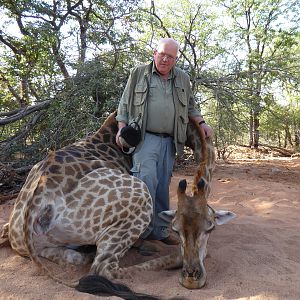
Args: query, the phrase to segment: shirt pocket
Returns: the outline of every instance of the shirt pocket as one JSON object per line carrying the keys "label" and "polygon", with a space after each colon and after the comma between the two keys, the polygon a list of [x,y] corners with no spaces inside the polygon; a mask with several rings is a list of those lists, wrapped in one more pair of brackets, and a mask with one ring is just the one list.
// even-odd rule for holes
{"label": "shirt pocket", "polygon": [[186,133],[187,127],[189,120],[188,116],[181,115],[179,116],[178,127],[178,131],[177,136],[179,144],[180,143],[185,143],[186,139]]}
{"label": "shirt pocket", "polygon": [[147,89],[147,85],[136,85],[134,92],[134,104],[135,106],[139,106],[143,104],[145,100],[146,96]]}
{"label": "shirt pocket", "polygon": [[180,105],[184,107],[187,106],[188,103],[187,94],[186,90],[182,87],[179,86],[175,86],[178,98]]}

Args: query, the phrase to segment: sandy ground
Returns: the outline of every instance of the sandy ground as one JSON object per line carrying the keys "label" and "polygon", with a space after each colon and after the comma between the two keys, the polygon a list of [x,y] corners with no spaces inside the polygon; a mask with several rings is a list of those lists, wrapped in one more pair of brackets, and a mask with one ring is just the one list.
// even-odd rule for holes
{"label": "sandy ground", "polygon": [[[236,213],[237,217],[228,224],[218,227],[211,235],[208,247],[209,254],[205,262],[208,278],[206,286],[200,290],[187,290],[178,283],[179,270],[140,273],[134,275],[132,279],[122,280],[136,291],[155,295],[163,299],[169,299],[175,297],[193,300],[204,299],[300,299],[300,158],[288,159],[277,158],[265,160],[232,160],[226,163],[219,162],[214,173],[212,193],[209,202],[215,209],[227,209]],[[35,267],[32,262],[19,256],[8,247],[1,247],[0,252],[0,299],[96,299],[103,298],[81,293],[57,283],[50,279]],[[78,278],[87,272],[87,268],[63,267],[51,263],[47,265],[54,271],[56,275],[66,279]],[[176,206],[176,190],[179,179],[186,178],[188,182],[192,180],[193,168],[189,167],[184,170],[175,171],[171,187],[172,208]],[[130,250],[121,263],[125,265],[136,263],[150,258],[143,257],[135,250]],[[13,202],[7,202],[0,206],[0,226],[6,221]],[[162,246],[160,256],[175,250],[173,246]],[[104,299],[117,299],[117,297],[110,297]]]}

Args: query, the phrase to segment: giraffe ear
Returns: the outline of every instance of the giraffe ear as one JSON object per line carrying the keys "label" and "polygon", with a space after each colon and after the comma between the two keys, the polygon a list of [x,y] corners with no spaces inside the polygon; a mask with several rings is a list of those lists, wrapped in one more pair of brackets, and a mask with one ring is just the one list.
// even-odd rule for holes
{"label": "giraffe ear", "polygon": [[167,211],[163,211],[158,214],[159,217],[163,220],[169,223],[170,223],[176,214],[176,210],[169,210]]}
{"label": "giraffe ear", "polygon": [[218,225],[222,225],[228,222],[232,219],[236,217],[236,214],[230,211],[218,210],[219,211],[215,211],[215,223]]}

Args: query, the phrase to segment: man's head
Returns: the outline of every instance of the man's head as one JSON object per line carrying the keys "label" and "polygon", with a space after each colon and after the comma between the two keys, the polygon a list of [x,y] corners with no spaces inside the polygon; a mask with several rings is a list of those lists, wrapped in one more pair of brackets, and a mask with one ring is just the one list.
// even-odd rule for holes
{"label": "man's head", "polygon": [[179,50],[179,46],[178,42],[173,39],[169,38],[164,38],[160,40],[160,41],[157,48],[154,52],[154,60],[157,71],[162,75],[168,75],[170,71],[173,67],[175,65]]}

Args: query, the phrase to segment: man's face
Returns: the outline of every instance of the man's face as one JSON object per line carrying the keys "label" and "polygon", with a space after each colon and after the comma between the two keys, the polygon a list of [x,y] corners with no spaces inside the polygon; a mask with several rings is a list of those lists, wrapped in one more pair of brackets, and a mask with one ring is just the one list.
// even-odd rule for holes
{"label": "man's face", "polygon": [[156,68],[161,75],[168,75],[171,69],[172,69],[176,62],[177,54],[177,48],[175,44],[173,43],[166,43],[164,44],[160,44],[156,50],[154,52],[154,60]]}

